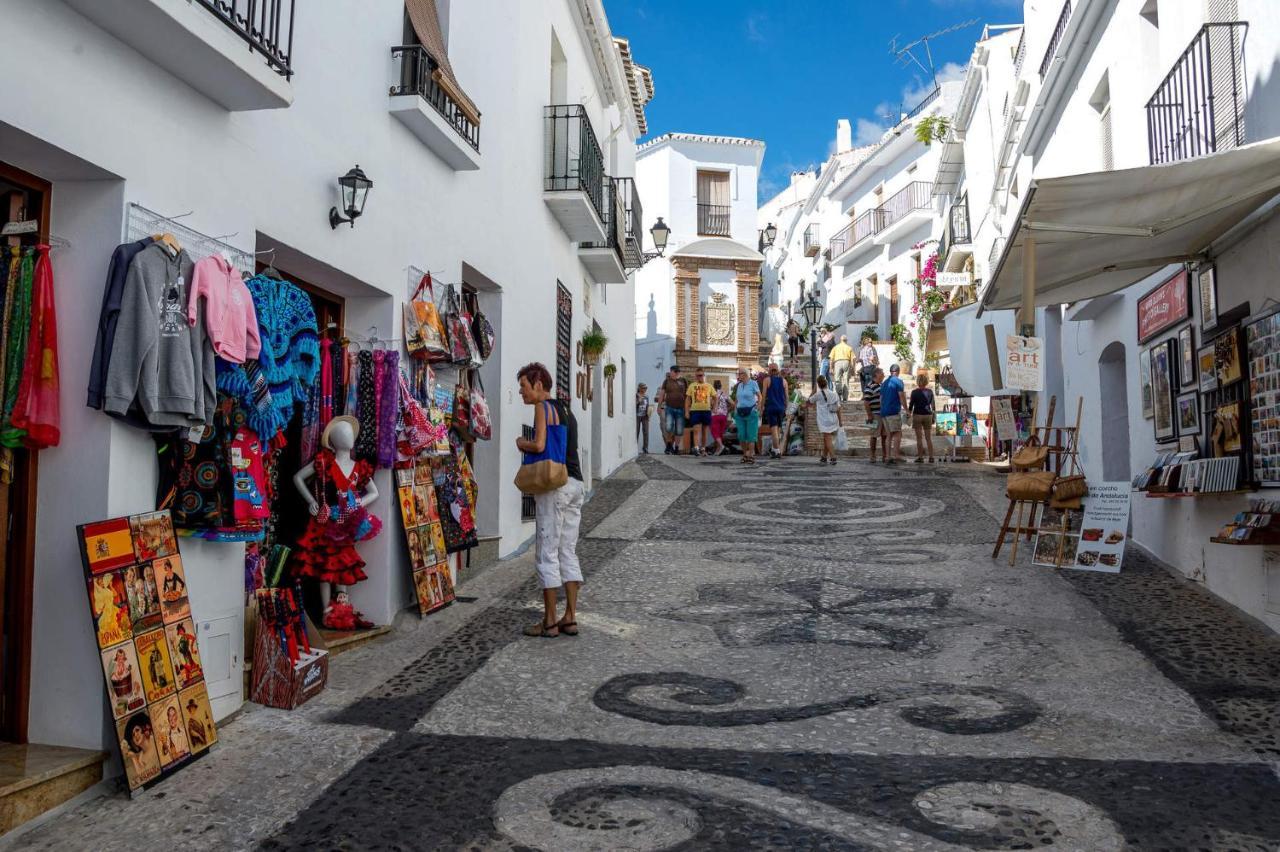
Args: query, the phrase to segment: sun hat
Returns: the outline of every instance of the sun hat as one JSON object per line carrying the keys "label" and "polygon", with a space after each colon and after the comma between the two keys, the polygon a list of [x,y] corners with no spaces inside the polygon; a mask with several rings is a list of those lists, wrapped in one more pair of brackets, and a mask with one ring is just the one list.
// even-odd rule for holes
{"label": "sun hat", "polygon": [[332,419],[324,428],[321,437],[321,445],[327,449],[333,450],[330,440],[331,433],[337,424],[344,422],[349,424],[352,428],[353,432],[353,436],[358,436],[360,429],[360,423],[356,417],[348,415],[340,415]]}

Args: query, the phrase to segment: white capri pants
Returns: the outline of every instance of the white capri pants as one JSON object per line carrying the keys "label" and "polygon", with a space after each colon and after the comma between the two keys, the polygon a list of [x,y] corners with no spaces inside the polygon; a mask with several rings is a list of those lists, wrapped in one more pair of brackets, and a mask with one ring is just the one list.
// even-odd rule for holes
{"label": "white capri pants", "polygon": [[565,485],[554,491],[535,495],[536,514],[535,525],[536,567],[543,589],[557,588],[567,582],[584,580],[576,553],[584,494],[584,483],[571,477]]}

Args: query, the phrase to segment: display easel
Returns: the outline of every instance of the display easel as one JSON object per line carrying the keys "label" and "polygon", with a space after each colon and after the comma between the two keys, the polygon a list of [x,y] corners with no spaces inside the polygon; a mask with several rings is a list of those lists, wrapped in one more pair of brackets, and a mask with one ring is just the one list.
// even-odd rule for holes
{"label": "display easel", "polygon": [[[1062,509],[1061,530],[1053,529],[1047,531],[1066,533],[1069,528],[1070,512],[1081,509],[1079,498],[1064,501],[1057,506],[1052,499],[1046,501],[1011,498],[992,555],[993,559],[997,558],[1008,535],[1013,534],[1013,545],[1009,562],[1011,566],[1016,563],[1019,535],[1025,534],[1028,542],[1042,530],[1038,522],[1047,508]],[[1056,405],[1056,397],[1051,397],[1044,427],[1036,427],[1036,409],[1032,411],[1032,437],[1038,438],[1048,450],[1041,468],[1062,477],[1065,466],[1072,476],[1078,469],[1078,436],[1082,412],[1082,398],[1078,402],[1075,426],[1052,426]],[[1060,565],[1063,557],[1065,542],[1065,534],[1060,540],[1056,561]],[[1010,526],[1016,509],[1017,513],[1016,523]],[[1048,443],[1051,433],[1055,442]],[[1026,525],[1022,522],[1026,516]]]}

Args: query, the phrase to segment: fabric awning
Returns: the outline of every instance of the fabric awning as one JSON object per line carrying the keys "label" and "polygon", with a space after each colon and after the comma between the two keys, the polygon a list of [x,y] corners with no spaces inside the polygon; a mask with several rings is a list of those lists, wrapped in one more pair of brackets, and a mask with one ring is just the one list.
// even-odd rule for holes
{"label": "fabric awning", "polygon": [[1280,137],[1233,150],[1168,164],[1033,180],[1019,215],[1015,239],[1008,244],[979,302],[984,310],[1018,308],[1022,300],[1024,248],[1027,236],[1035,238],[1035,305],[1044,306],[1076,301],[1119,291],[1167,265],[1194,259],[1216,240],[1280,192]]}
{"label": "fabric awning", "polygon": [[406,9],[413,29],[421,43],[439,66],[433,77],[450,98],[455,101],[471,123],[478,126],[480,122],[479,110],[458,82],[448,58],[435,0],[405,0]]}

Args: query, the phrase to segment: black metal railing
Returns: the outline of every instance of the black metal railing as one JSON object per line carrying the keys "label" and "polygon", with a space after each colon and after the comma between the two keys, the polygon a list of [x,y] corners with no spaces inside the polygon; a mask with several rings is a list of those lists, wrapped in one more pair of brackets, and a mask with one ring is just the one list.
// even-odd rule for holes
{"label": "black metal railing", "polygon": [[295,0],[194,0],[220,20],[249,45],[250,50],[260,53],[276,72],[290,79],[293,72],[291,64],[294,25]]}
{"label": "black metal railing", "polygon": [[479,151],[479,125],[472,122],[457,102],[439,85],[436,75],[439,65],[423,45],[406,45],[391,48],[392,60],[398,63],[397,84],[390,87],[390,95],[417,95],[433,107],[458,134],[475,150]]}
{"label": "black metal railing", "polygon": [[699,235],[708,236],[730,236],[730,205],[722,205],[698,203],[697,208],[697,227]]}
{"label": "black metal railing", "polygon": [[913,181],[889,198],[877,209],[880,219],[875,228],[877,232],[892,225],[903,218],[912,211],[932,208],[932,183],[925,181]]}
{"label": "black metal railing", "polygon": [[643,213],[638,193],[633,178],[609,178],[605,190],[605,223],[606,237],[604,241],[583,243],[583,248],[608,248],[615,251],[624,269],[637,269],[643,265],[643,248],[641,240]]}
{"label": "black metal railing", "polygon": [[803,234],[803,247],[805,256],[810,257],[816,256],[820,250],[820,244],[819,227],[817,223],[811,223],[806,228]]}
{"label": "black metal railing", "polygon": [[1150,164],[1167,163],[1238,147],[1244,143],[1243,40],[1249,26],[1246,22],[1206,23],[1184,51],[1146,105]]}
{"label": "black metal railing", "polygon": [[938,98],[941,92],[940,86],[935,86],[935,88],[927,94],[912,108],[906,114],[904,120],[910,120],[916,116]]}
{"label": "black metal railing", "polygon": [[1042,60],[1039,70],[1039,76],[1042,82],[1056,54],[1059,45],[1064,35],[1071,17],[1072,7],[1071,0],[1067,0],[1064,4]]}
{"label": "black metal railing", "polygon": [[547,107],[545,131],[546,166],[544,186],[547,191],[580,191],[587,195],[602,221],[606,215],[604,196],[607,183],[602,152],[595,133],[585,109],[582,105],[553,105]]}
{"label": "black metal railing", "polygon": [[875,232],[875,224],[878,220],[877,209],[872,209],[865,212],[856,218],[847,226],[831,238],[828,243],[830,253],[833,260],[841,255]]}
{"label": "black metal railing", "polygon": [[972,240],[971,236],[967,193],[950,208],[948,220],[952,245],[970,244]]}
{"label": "black metal railing", "polygon": [[1021,32],[1018,44],[1014,54],[1015,76],[1015,80],[1020,78],[1026,55],[1025,25]]}

